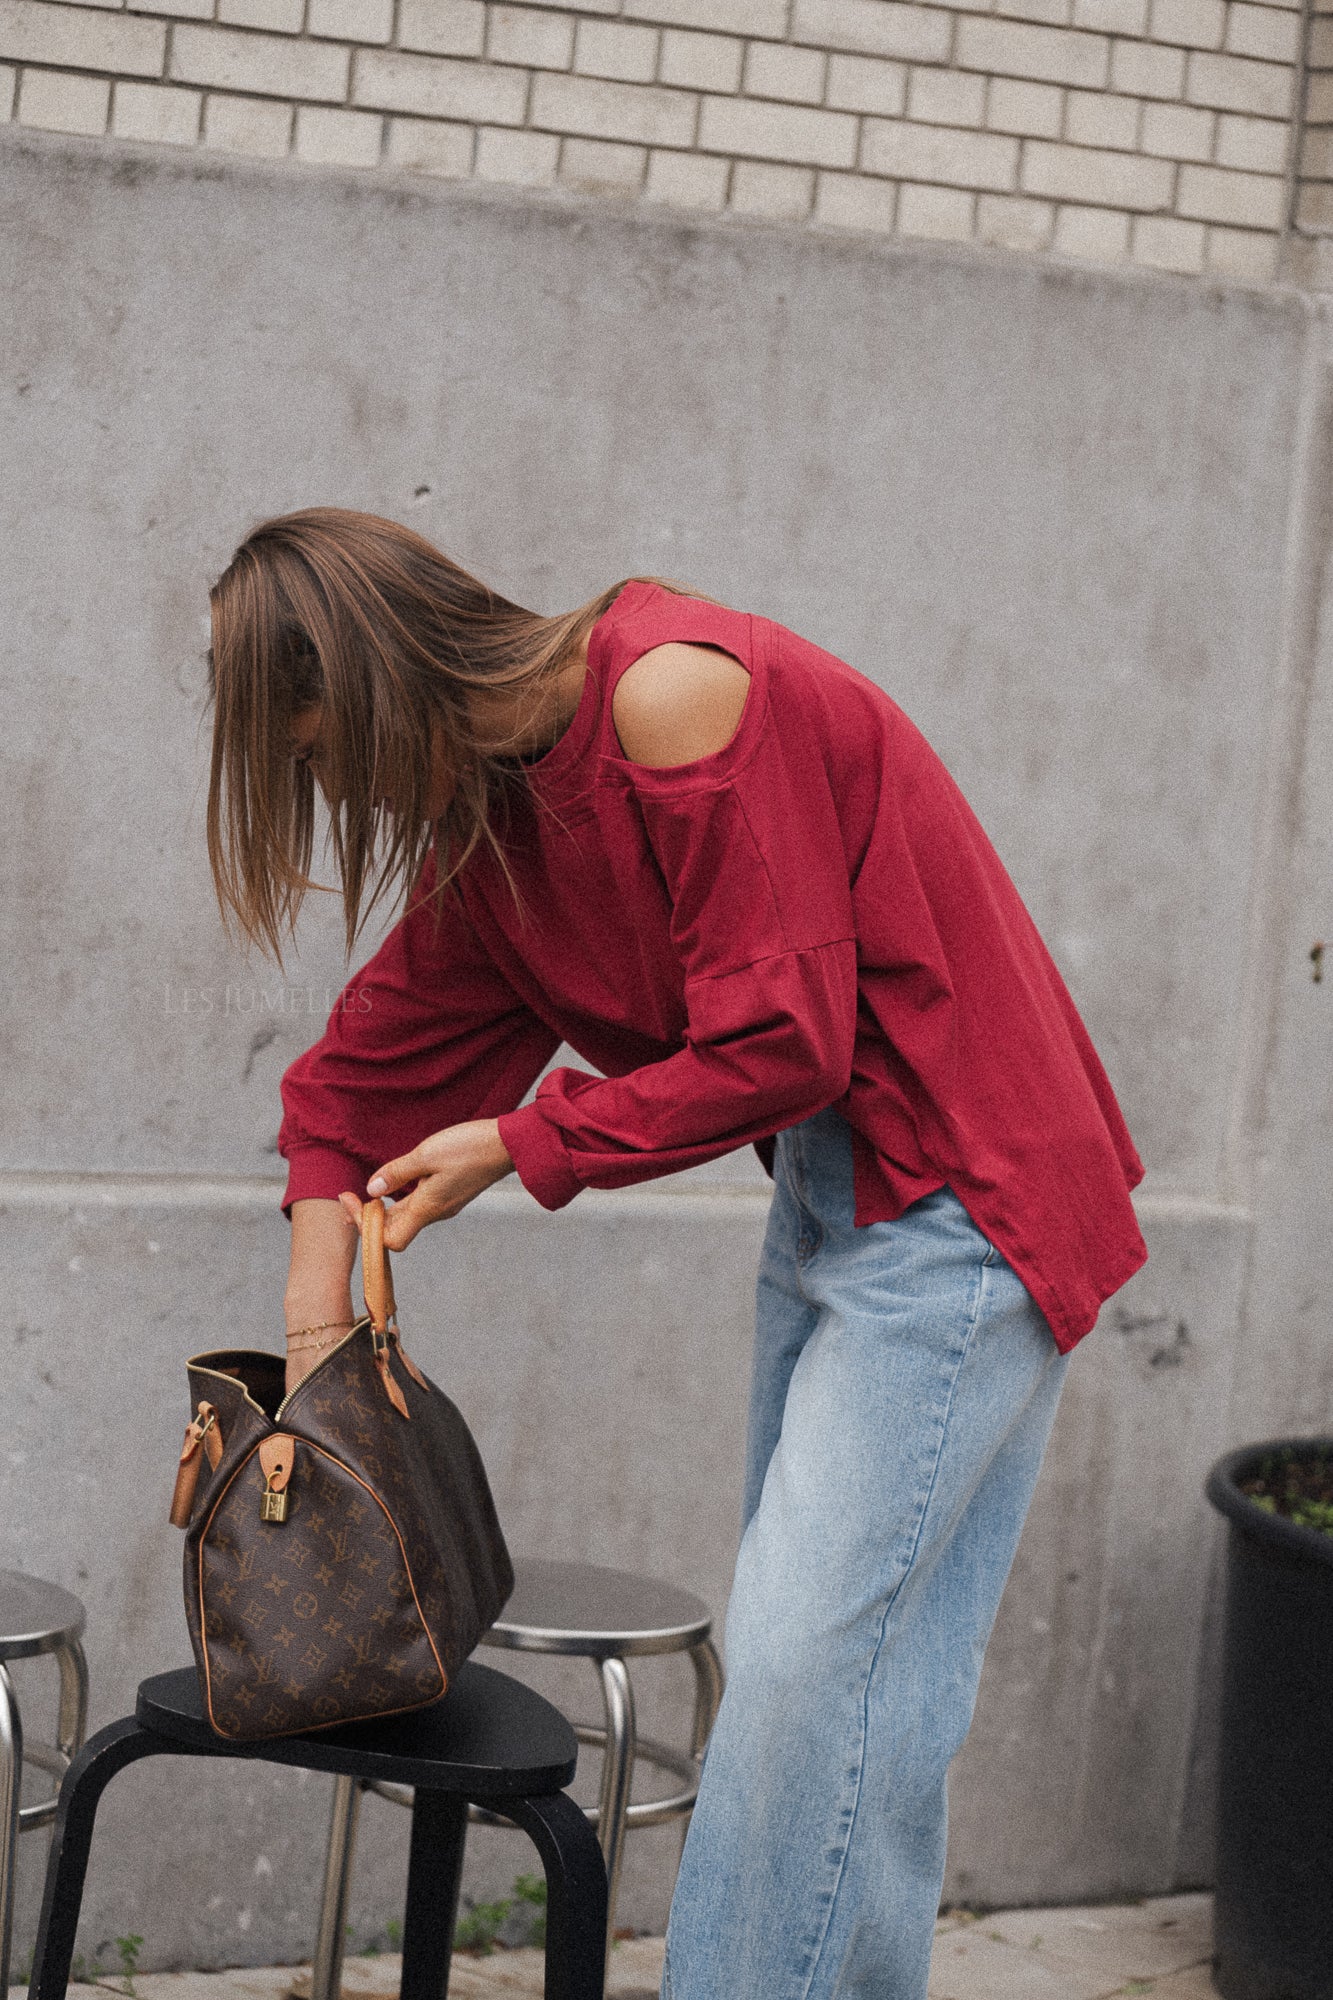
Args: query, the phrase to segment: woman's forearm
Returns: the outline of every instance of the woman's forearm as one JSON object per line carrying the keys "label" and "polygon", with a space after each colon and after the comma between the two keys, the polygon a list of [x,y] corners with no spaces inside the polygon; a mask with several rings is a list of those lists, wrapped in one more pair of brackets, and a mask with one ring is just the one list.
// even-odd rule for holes
{"label": "woman's forearm", "polygon": [[352,1315],[350,1280],[357,1247],[357,1230],[336,1199],[302,1199],[292,1203],[290,1264],[284,1302],[288,1332],[327,1321],[351,1321]]}

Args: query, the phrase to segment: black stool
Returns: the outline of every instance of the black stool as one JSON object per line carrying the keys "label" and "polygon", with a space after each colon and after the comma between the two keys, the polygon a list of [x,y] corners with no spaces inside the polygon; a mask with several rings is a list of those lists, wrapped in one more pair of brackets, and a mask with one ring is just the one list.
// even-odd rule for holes
{"label": "black stool", "polygon": [[76,1757],[61,1787],[29,2000],[64,2000],[97,1806],[107,1784],[130,1763],[154,1755],[241,1758],[414,1787],[400,2000],[444,2000],[449,1973],[469,1802],[485,1806],[526,1831],[539,1851],[547,1882],[545,2000],[602,2000],[607,1884],[600,1846],[582,1811],[562,1790],[573,1776],[578,1748],[571,1725],[548,1701],[500,1672],[468,1662],[442,1702],[405,1716],[253,1744],[233,1744],[217,1736],[204,1717],[194,1668],[159,1675],[141,1683],[134,1717],[113,1723],[94,1736]]}

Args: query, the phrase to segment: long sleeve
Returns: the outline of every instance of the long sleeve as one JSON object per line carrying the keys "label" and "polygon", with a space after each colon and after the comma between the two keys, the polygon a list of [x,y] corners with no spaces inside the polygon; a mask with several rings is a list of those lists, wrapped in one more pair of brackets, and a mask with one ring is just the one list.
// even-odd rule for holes
{"label": "long sleeve", "polygon": [[845,860],[835,821],[800,806],[771,764],[762,781],[753,770],[703,784],[625,765],[651,849],[671,901],[671,940],[684,971],[687,1022],[683,1048],[662,1060],[606,1080],[563,1068],[544,1079],[534,1103],[500,1118],[501,1135],[527,1188],[547,1208],[560,1208],[584,1186],[619,1187],[696,1165],[773,1132],[841,1097],[848,1087],[856,1029],[856,951]]}
{"label": "long sleeve", "polygon": [[349,982],[334,1008],[324,1036],[288,1069],[282,1083],[284,1113],[278,1145],[290,1168],[283,1206],[307,1197],[334,1197],[344,1189],[363,1193],[370,1172],[446,1125],[513,1109],[557,1048],[559,1037],[521,1002],[485,953],[456,895],[433,898],[434,866],[429,861],[407,911],[370,962]]}

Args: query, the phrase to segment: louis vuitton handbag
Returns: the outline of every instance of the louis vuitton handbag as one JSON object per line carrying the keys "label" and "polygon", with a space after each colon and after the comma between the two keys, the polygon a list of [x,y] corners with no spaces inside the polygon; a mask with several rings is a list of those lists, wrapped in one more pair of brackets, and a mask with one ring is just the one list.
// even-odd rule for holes
{"label": "louis vuitton handbag", "polygon": [[397,1325],[380,1200],[363,1208],[362,1259],[366,1314],[285,1397],[283,1358],[239,1349],[202,1354],[188,1364],[191,1407],[170,1519],[185,1530],[184,1585],[186,1612],[206,1713],[215,1732],[233,1740],[253,1740],[394,1714],[433,1703],[503,1607],[513,1587],[513,1573],[479,1452],[458,1408],[407,1358]]}

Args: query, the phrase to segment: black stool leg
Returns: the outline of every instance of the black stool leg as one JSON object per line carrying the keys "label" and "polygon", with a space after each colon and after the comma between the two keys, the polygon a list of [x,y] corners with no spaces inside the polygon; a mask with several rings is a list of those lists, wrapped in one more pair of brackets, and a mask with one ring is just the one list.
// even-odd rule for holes
{"label": "black stool leg", "polygon": [[155,1754],[168,1754],[179,1747],[127,1718],[105,1727],[86,1744],[63,1777],[54,1827],[29,1993],[30,2000],[65,2000],[96,1813],[104,1789],[119,1772],[138,1759]]}
{"label": "black stool leg", "polygon": [[400,2000],[444,2000],[448,1982],[460,1886],[467,1819],[466,1800],[418,1786],[414,1797],[409,1857]]}
{"label": "black stool leg", "polygon": [[525,1830],[538,1849],[544,1867],[547,1885],[545,2000],[602,2000],[606,1953],[607,1877],[599,1841],[583,1812],[564,1792],[503,1801],[502,1812]]}

